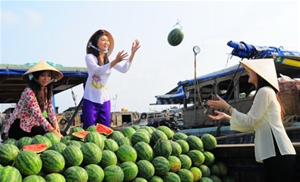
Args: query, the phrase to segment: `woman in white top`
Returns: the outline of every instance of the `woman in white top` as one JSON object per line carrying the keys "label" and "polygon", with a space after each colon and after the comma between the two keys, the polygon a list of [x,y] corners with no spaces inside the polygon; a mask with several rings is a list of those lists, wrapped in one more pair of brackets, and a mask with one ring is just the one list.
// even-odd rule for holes
{"label": "woman in white top", "polygon": [[255,131],[255,137],[254,141],[255,145],[255,157],[257,162],[264,162],[265,177],[267,182],[287,181],[292,182],[296,181],[296,152],[287,134],[283,125],[283,121],[284,111],[278,96],[279,87],[274,63],[273,59],[260,59],[256,60],[252,60],[240,61],[249,74],[248,82],[254,84],[256,88],[256,92],[254,96],[252,105],[247,115],[238,111],[225,102],[221,97],[217,96],[218,100],[209,100],[208,105],[213,108],[222,109],[226,110],[231,115],[215,110],[216,116],[209,115],[210,118],[214,120],[229,120],[231,130],[242,131],[240,132]]}
{"label": "woman in white top", "polygon": [[108,87],[108,80],[111,73],[111,69],[114,68],[119,72],[126,73],[129,69],[133,60],[134,56],[136,52],[140,47],[140,43],[137,39],[132,43],[131,54],[128,59],[128,53],[123,50],[119,52],[114,60],[110,62],[108,57],[112,53],[114,46],[114,40],[112,36],[108,31],[100,29],[93,34],[90,38],[87,44],[86,50],[86,54],[85,59],[88,71],[88,78],[85,84],[84,96],[83,100],[82,111],[82,120],[84,129],[90,127],[88,126],[96,125],[96,123],[100,123],[110,127],[110,112],[111,110],[110,95]]}

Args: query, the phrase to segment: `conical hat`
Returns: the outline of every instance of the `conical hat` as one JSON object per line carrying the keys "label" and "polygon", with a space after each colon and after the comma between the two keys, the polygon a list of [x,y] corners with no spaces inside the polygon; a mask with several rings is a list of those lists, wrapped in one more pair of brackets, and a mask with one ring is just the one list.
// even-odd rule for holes
{"label": "conical hat", "polygon": [[274,60],[272,59],[251,59],[253,60],[248,60],[240,61],[240,62],[245,69],[249,72],[250,70],[251,69],[263,78],[274,87],[278,91],[279,91],[279,87],[276,70]]}
{"label": "conical hat", "polygon": [[57,69],[52,66],[51,66],[46,62],[42,60],[42,61],[39,62],[31,68],[25,73],[23,74],[23,78],[28,79],[28,74],[39,71],[44,71],[49,70],[53,72],[57,78],[56,79],[57,81],[61,79],[63,76],[63,74]]}
{"label": "conical hat", "polygon": [[[107,36],[109,40],[110,44],[109,49],[109,53],[108,51],[107,56],[111,56],[109,55],[113,52],[114,46],[114,39],[110,32],[106,30],[102,29],[99,30],[98,30],[94,33],[92,35],[89,39],[88,43],[88,45],[92,38],[93,37],[101,31],[101,33],[105,33]],[[94,46],[96,46],[95,44]]]}

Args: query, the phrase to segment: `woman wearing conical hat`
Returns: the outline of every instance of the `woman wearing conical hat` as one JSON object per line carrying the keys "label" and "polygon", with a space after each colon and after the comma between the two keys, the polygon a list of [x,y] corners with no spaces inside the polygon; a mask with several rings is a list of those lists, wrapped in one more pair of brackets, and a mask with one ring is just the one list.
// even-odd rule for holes
{"label": "woman wearing conical hat", "polygon": [[85,59],[88,71],[88,78],[85,84],[84,96],[83,100],[82,111],[82,120],[84,129],[90,127],[88,126],[96,125],[96,123],[100,123],[110,127],[110,114],[111,108],[110,95],[108,87],[108,80],[112,71],[112,68],[122,73],[126,73],[129,69],[131,65],[136,52],[140,47],[140,42],[136,39],[132,44],[131,50],[131,54],[129,57],[127,52],[123,51],[118,52],[114,60],[109,61],[109,57],[113,50],[114,46],[114,40],[112,36],[108,31],[100,29],[93,34],[88,41],[86,48],[86,53]]}
{"label": "woman wearing conical hat", "polygon": [[292,182],[296,182],[296,152],[285,130],[283,123],[284,111],[278,96],[279,87],[277,77],[275,66],[273,59],[259,59],[255,60],[250,60],[240,61],[249,74],[248,82],[253,84],[256,88],[256,92],[254,96],[252,105],[248,113],[245,114],[238,111],[227,103],[221,97],[217,96],[218,100],[209,100],[208,105],[213,108],[222,109],[226,110],[229,114],[215,110],[216,116],[209,115],[210,118],[214,120],[228,120],[230,123],[230,129],[243,132],[250,131],[255,131],[255,137],[254,141],[255,145],[255,157],[257,162],[263,162],[265,171],[265,177],[267,182],[287,181]]}
{"label": "woman wearing conical hat", "polygon": [[23,79],[28,80],[28,86],[24,90],[21,95],[20,99],[17,104],[12,114],[8,120],[4,129],[4,133],[10,138],[19,139],[25,136],[29,136],[32,137],[39,134],[42,135],[48,132],[52,132],[56,134],[61,138],[62,138],[56,116],[53,106],[52,101],[52,94],[53,82],[60,80],[64,76],[61,72],[44,61],[41,61],[31,68],[23,75]]}

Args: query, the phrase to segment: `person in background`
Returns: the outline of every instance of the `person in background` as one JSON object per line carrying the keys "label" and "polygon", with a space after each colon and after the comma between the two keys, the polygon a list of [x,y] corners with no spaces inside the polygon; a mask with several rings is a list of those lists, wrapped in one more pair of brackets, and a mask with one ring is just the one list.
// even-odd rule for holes
{"label": "person in background", "polygon": [[10,138],[19,139],[25,136],[32,137],[39,134],[43,135],[47,132],[52,132],[62,138],[54,109],[52,102],[52,96],[53,82],[60,80],[64,76],[61,72],[44,61],[40,61],[26,72],[23,76],[23,79],[28,80],[28,86],[24,89],[18,102],[13,112],[10,117],[7,121],[3,132],[5,133],[5,138]]}
{"label": "person in background", "polygon": [[114,46],[114,40],[111,34],[106,30],[100,29],[93,34],[89,39],[86,48],[86,54],[85,59],[88,71],[88,78],[85,84],[83,100],[82,109],[82,118],[83,128],[87,128],[98,123],[100,123],[110,127],[111,109],[110,95],[108,87],[108,80],[111,73],[111,69],[113,68],[122,73],[126,73],[130,68],[134,57],[136,52],[140,48],[140,44],[139,40],[135,40],[132,44],[131,50],[131,54],[128,59],[128,53],[123,50],[118,52],[114,60],[109,61],[109,57],[113,50]]}
{"label": "person in background", "polygon": [[247,71],[249,75],[248,82],[254,84],[256,91],[254,96],[252,105],[248,113],[245,114],[238,111],[227,103],[219,96],[217,96],[217,100],[208,100],[208,105],[213,108],[226,110],[229,114],[215,110],[216,116],[210,115],[208,116],[214,120],[228,120],[230,123],[230,129],[243,132],[254,131],[255,156],[256,161],[264,164],[265,176],[267,182],[276,182],[283,181],[296,182],[296,153],[292,143],[287,134],[283,124],[284,110],[279,99],[278,94],[279,88],[275,66],[273,59],[258,59],[256,60],[249,60],[241,61],[241,63]]}

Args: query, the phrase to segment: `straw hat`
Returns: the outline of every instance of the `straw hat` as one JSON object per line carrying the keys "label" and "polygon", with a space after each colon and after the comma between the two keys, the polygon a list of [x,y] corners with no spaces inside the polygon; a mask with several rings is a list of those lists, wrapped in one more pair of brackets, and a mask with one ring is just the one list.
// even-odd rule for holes
{"label": "straw hat", "polygon": [[249,72],[250,70],[251,69],[263,78],[274,87],[278,91],[279,91],[279,87],[276,70],[274,60],[272,59],[251,59],[253,60],[248,60],[240,61],[240,62],[245,69]]}
{"label": "straw hat", "polygon": [[42,60],[42,61],[39,62],[31,68],[25,73],[23,74],[23,78],[25,78],[27,80],[30,78],[28,77],[30,74],[31,73],[39,71],[44,71],[48,70],[52,71],[55,75],[56,76],[56,80],[59,81],[63,76],[63,74],[58,70],[52,66],[49,65],[49,64]]}
{"label": "straw hat", "polygon": [[[98,35],[102,36],[100,35],[106,34],[108,38],[110,43],[109,50],[107,54],[108,57],[113,51],[114,47],[114,39],[110,32],[106,30],[102,29],[101,29],[99,30],[98,30],[94,33],[92,35],[89,39],[87,46],[89,45],[89,44],[92,40],[94,36]],[[97,45],[92,45],[95,46]]]}

